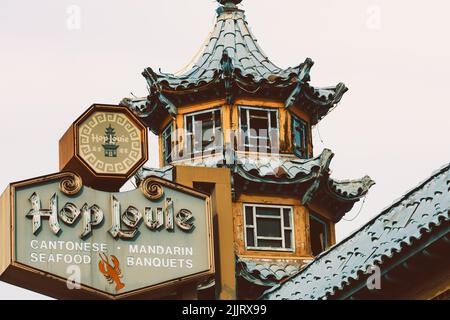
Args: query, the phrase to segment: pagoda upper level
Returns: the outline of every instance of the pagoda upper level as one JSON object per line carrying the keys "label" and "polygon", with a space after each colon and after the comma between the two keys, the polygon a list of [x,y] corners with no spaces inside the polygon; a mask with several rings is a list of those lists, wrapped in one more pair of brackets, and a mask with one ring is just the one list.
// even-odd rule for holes
{"label": "pagoda upper level", "polygon": [[265,100],[282,102],[284,109],[298,108],[307,114],[311,125],[315,125],[333,109],[347,90],[345,84],[322,88],[310,85],[310,71],[314,63],[309,57],[297,66],[284,69],[274,64],[262,50],[247,23],[244,11],[237,6],[241,1],[217,0],[221,4],[217,10],[217,18],[216,23],[206,43],[203,51],[190,69],[180,74],[173,74],[158,72],[149,67],[144,70],[143,75],[148,83],[149,93],[147,97],[139,99],[125,99],[121,102],[130,107],[136,114],[140,116],[152,131],[157,134],[161,133],[160,124],[168,117],[175,117],[180,107],[224,98],[226,103],[232,105],[240,98]]}

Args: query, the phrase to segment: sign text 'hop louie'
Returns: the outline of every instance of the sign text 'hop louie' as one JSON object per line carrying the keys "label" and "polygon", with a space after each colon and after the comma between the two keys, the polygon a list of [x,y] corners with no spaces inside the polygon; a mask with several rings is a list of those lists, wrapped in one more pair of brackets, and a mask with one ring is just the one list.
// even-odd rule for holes
{"label": "sign text 'hop louie'", "polygon": [[72,266],[79,267],[81,289],[111,298],[123,297],[139,293],[181,280],[190,280],[211,275],[214,271],[212,255],[211,212],[208,196],[165,180],[151,177],[142,182],[139,189],[122,193],[112,193],[100,191],[84,186],[79,176],[71,173],[62,173],[10,185],[2,198],[2,235],[8,234],[10,255],[3,262],[0,271],[5,281],[14,282],[8,276],[12,270],[21,269],[34,275],[43,273],[64,281],[68,276],[67,269]]}

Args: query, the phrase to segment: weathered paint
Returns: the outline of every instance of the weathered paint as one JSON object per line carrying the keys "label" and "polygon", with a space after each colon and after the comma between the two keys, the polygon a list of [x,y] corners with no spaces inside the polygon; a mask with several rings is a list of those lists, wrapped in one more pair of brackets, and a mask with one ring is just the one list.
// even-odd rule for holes
{"label": "weathered paint", "polygon": [[176,166],[176,182],[189,187],[193,187],[195,182],[200,183],[209,183],[214,184],[214,191],[211,196],[213,207],[213,215],[217,221],[217,238],[219,251],[215,253],[219,261],[216,265],[216,273],[220,273],[216,278],[220,278],[220,283],[216,283],[219,287],[219,298],[225,300],[236,300],[235,256],[233,243],[235,243],[232,210],[231,185],[231,177],[230,170],[225,168],[204,168],[181,166]]}
{"label": "weathered paint", "polygon": [[[242,194],[233,204],[233,216],[235,223],[236,255],[244,257],[262,258],[275,257],[278,259],[282,258],[297,259],[311,259],[307,244],[307,238],[305,233],[306,225],[306,218],[308,214],[307,208],[303,206],[299,200],[291,197],[286,197],[279,195],[258,195]],[[295,239],[295,252],[251,250],[247,250],[245,247],[245,231],[243,207],[244,204],[250,204],[292,206],[293,208],[294,235]]]}

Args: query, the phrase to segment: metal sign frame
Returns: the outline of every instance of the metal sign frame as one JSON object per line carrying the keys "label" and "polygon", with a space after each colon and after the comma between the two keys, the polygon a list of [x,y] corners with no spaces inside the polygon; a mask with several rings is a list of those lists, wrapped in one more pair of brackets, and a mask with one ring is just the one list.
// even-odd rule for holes
{"label": "metal sign frame", "polygon": [[203,280],[215,274],[214,254],[213,231],[211,200],[209,195],[173,182],[156,177],[148,177],[142,184],[140,189],[146,197],[151,197],[154,190],[146,190],[145,186],[149,186],[155,184],[174,189],[189,195],[205,200],[205,209],[208,244],[208,259],[209,269],[202,272],[164,282],[160,284],[149,286],[130,292],[115,295],[81,284],[81,289],[69,290],[66,285],[67,279],[35,268],[25,264],[17,262],[15,255],[15,195],[17,190],[37,184],[59,181],[59,188],[62,193],[68,196],[74,196],[80,192],[83,187],[81,177],[71,172],[62,172],[22,181],[10,184],[0,199],[0,241],[2,248],[2,252],[0,256],[0,280],[60,299],[141,299],[150,298],[155,296],[160,297],[174,289],[185,284]]}

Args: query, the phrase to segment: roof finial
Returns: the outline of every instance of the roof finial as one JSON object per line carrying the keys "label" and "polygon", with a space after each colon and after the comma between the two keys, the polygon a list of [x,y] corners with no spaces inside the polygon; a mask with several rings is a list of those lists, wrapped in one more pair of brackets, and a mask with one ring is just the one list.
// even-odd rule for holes
{"label": "roof finial", "polygon": [[242,2],[242,0],[216,0],[222,5],[226,5],[227,3],[231,3],[235,5],[236,5]]}
{"label": "roof finial", "polygon": [[243,1],[241,0],[217,0],[217,2],[221,5],[216,11],[219,16],[223,13],[226,12],[230,12],[238,10],[237,5],[241,3]]}

